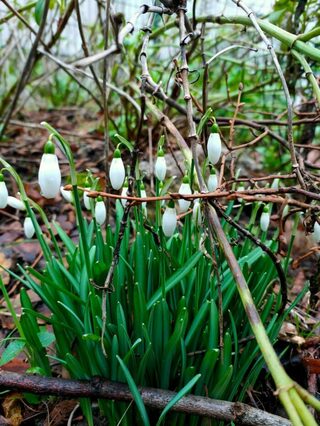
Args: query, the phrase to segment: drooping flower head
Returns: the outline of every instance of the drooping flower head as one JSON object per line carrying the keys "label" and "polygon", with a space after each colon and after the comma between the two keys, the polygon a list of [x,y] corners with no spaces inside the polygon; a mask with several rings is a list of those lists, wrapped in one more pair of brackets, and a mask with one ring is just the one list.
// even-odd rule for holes
{"label": "drooping flower head", "polygon": [[59,166],[58,159],[55,153],[55,147],[52,141],[49,140],[44,147],[44,152],[41,159],[38,175],[38,180],[41,192],[44,197],[49,199],[51,198],[55,198],[59,192],[61,184],[61,174]]}
{"label": "drooping flower head", "polygon": [[318,244],[320,241],[320,226],[318,222],[316,220],[314,224],[314,229],[311,235],[315,243]]}
{"label": "drooping flower head", "polygon": [[[123,185],[122,189],[121,196],[127,196],[128,190],[128,179],[126,178]],[[121,199],[121,203],[124,208],[125,208],[126,204],[127,204],[127,200],[125,199]]]}
{"label": "drooping flower head", "polygon": [[155,166],[155,175],[158,180],[162,182],[163,181],[165,180],[166,172],[167,171],[166,162],[164,155],[164,152],[161,147],[158,151]]}
{"label": "drooping flower head", "polygon": [[210,171],[210,174],[207,183],[207,185],[209,192],[214,192],[216,189],[218,185],[218,180],[215,168],[213,166]]}
{"label": "drooping flower head", "polygon": [[270,216],[269,209],[266,205],[263,209],[263,211],[260,218],[260,227],[263,232],[265,232],[268,230],[270,222]]}
{"label": "drooping flower head", "polygon": [[35,232],[35,229],[32,221],[30,217],[28,216],[26,216],[24,220],[23,229],[24,227],[24,233],[26,237],[26,238],[31,239],[33,236]]}
{"label": "drooping flower head", "polygon": [[176,228],[177,222],[177,216],[175,207],[174,202],[173,200],[170,200],[167,207],[166,208],[162,218],[162,228],[165,236],[170,238],[173,234]]}
{"label": "drooping flower head", "polygon": [[103,225],[106,220],[106,207],[103,199],[100,195],[97,199],[95,207],[95,217],[96,221],[99,225]]}
{"label": "drooping flower head", "polygon": [[[192,194],[191,188],[190,185],[190,180],[188,176],[186,174],[183,179],[182,183],[179,189],[179,194],[188,195]],[[190,206],[191,202],[191,201],[186,200],[182,199],[177,200],[179,204],[179,208],[182,213],[187,212]]]}
{"label": "drooping flower head", "polygon": [[60,192],[62,196],[68,203],[72,203],[73,199],[73,196],[72,191],[69,191],[65,190],[63,186],[60,187]]}
{"label": "drooping flower head", "polygon": [[8,196],[7,203],[9,206],[15,209],[22,211],[26,210],[26,207],[24,203],[21,199],[12,196]]}
{"label": "drooping flower head", "polygon": [[110,180],[112,188],[116,190],[119,190],[122,186],[124,182],[125,178],[125,169],[121,156],[121,152],[119,148],[118,148],[114,151],[114,155],[110,166],[109,175]]}
{"label": "drooping flower head", "polygon": [[195,199],[194,201],[192,215],[192,219],[195,225],[195,226],[199,227],[201,224],[202,220],[201,207],[199,199]]}
{"label": "drooping flower head", "polygon": [[[84,191],[83,194],[83,200],[85,207],[87,210],[91,210],[91,205],[90,201],[91,199],[86,191]],[[85,184],[85,188],[90,188],[90,185],[88,180],[86,178]]]}
{"label": "drooping flower head", "polygon": [[0,175],[0,208],[2,209],[6,207],[8,203],[8,191],[5,183],[3,174],[1,172]]}
{"label": "drooping flower head", "polygon": [[[140,194],[141,198],[146,198],[147,196],[144,183],[142,182],[144,181],[141,181],[140,186]],[[143,202],[142,205],[142,209],[146,210],[147,203],[145,202]]]}
{"label": "drooping flower head", "polygon": [[208,139],[207,145],[207,149],[208,157],[209,161],[214,165],[218,163],[220,159],[222,148],[220,135],[218,131],[218,127],[217,124],[213,124],[211,128],[211,133]]}

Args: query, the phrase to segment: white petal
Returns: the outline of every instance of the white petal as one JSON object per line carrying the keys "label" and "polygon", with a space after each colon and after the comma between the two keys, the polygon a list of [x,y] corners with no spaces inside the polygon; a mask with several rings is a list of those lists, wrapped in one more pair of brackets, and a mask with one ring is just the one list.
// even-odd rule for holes
{"label": "white petal", "polygon": [[314,242],[318,244],[320,240],[320,224],[319,226],[318,222],[315,222],[314,226],[314,230],[311,235],[312,235],[312,237],[314,241]]}
{"label": "white petal", "polygon": [[26,208],[23,202],[15,197],[11,196],[8,196],[8,204],[9,206],[18,210],[24,211]]}
{"label": "white petal", "polygon": [[208,179],[207,185],[209,192],[214,192],[216,189],[218,185],[218,179],[216,174],[210,174],[209,178]]}
{"label": "white petal", "polygon": [[[179,206],[179,208],[182,213],[187,212],[190,206],[191,202],[192,201],[182,200],[184,199],[180,199],[178,200]],[[179,189],[179,194],[188,195],[190,195],[192,192],[189,183],[182,183]]]}
{"label": "white petal", "polygon": [[42,195],[46,198],[55,198],[59,191],[61,183],[61,174],[57,157],[55,154],[43,154],[40,165],[38,175],[38,179]]}
{"label": "white petal", "polygon": [[220,158],[221,154],[222,147],[221,146],[221,142],[220,135],[217,133],[211,133],[208,140],[207,147],[208,156],[209,160],[213,165],[217,164]]}
{"label": "white petal", "polygon": [[83,195],[83,199],[85,207],[87,210],[91,210],[90,199],[90,197],[88,197],[88,193],[86,192],[84,192]]}
{"label": "white petal", "polygon": [[264,212],[261,214],[260,221],[260,227],[263,232],[266,232],[268,230],[270,222],[270,216],[269,212]]}
{"label": "white petal", "polygon": [[123,162],[121,158],[113,158],[110,166],[109,175],[110,181],[113,188],[113,189],[118,190],[122,187],[124,182],[125,176],[125,170]]}
{"label": "white petal", "polygon": [[199,201],[195,201],[193,207],[192,218],[196,226],[200,226],[202,221],[201,210],[200,204]]}
{"label": "white petal", "polygon": [[26,238],[31,239],[33,236],[35,232],[35,229],[33,225],[32,221],[30,217],[26,217],[24,221],[24,231]]}
{"label": "white petal", "polygon": [[[141,198],[145,198],[147,197],[146,192],[143,188],[141,191],[140,189]],[[146,209],[147,203],[148,202],[143,202],[142,204],[142,208],[145,209]]]}
{"label": "white petal", "polygon": [[167,171],[165,157],[157,157],[155,165],[155,175],[159,181],[164,181],[166,174],[166,169]]}
{"label": "white petal", "polygon": [[8,191],[6,185],[4,181],[1,181],[0,184],[0,207],[1,209],[6,207],[8,202]]}
{"label": "white petal", "polygon": [[[128,188],[129,187],[123,187],[122,189],[121,196],[127,196]],[[124,208],[125,208],[126,204],[127,204],[127,200],[125,199],[121,199],[121,203]]]}
{"label": "white petal", "polygon": [[68,191],[63,188],[63,186],[61,186],[60,189],[61,194],[64,199],[68,202],[71,203],[72,201],[72,191]]}
{"label": "white petal", "polygon": [[175,230],[177,222],[177,218],[176,209],[174,208],[167,207],[163,215],[162,220],[162,226],[164,234],[168,237],[172,236]]}
{"label": "white petal", "polygon": [[106,219],[106,209],[105,205],[103,201],[99,201],[96,203],[95,210],[95,217],[98,224],[103,225]]}

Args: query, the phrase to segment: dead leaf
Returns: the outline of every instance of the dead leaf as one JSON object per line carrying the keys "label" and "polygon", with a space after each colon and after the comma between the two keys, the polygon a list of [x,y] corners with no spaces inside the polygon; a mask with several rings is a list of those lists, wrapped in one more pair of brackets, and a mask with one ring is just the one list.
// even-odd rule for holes
{"label": "dead leaf", "polygon": [[9,425],[16,426],[20,426],[23,420],[23,417],[21,411],[21,407],[20,400],[22,397],[20,394],[14,393],[9,396],[5,398],[2,404],[3,410],[4,410],[5,418],[10,421]]}
{"label": "dead leaf", "polygon": [[[10,258],[6,257],[4,253],[2,252],[0,252],[0,265],[4,268],[10,269],[12,263]],[[1,268],[0,271],[0,275],[4,285],[7,285],[9,283],[10,279],[10,275],[5,271]]]}

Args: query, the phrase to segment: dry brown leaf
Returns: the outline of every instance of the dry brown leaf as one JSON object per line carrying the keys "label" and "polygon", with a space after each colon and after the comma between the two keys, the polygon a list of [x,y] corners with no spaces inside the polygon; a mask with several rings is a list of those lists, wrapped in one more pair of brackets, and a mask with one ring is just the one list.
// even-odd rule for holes
{"label": "dry brown leaf", "polygon": [[[2,252],[0,252],[0,265],[5,268],[9,269],[10,268],[12,263],[10,258],[6,257],[4,253]],[[10,279],[10,275],[5,271],[1,268],[0,269],[0,275],[3,282],[6,286],[9,283]]]}
{"label": "dry brown leaf", "polygon": [[23,417],[21,412],[21,408],[20,399],[23,397],[19,394],[15,393],[11,394],[9,395],[11,396],[6,397],[2,403],[2,405],[4,412],[5,418],[10,421],[10,425],[15,426],[20,426],[23,420]]}

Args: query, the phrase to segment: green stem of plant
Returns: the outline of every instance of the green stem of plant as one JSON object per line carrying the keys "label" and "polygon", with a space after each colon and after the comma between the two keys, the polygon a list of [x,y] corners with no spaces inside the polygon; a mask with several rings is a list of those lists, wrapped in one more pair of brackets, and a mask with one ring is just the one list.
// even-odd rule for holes
{"label": "green stem of plant", "polygon": [[311,85],[319,107],[320,109],[320,89],[316,78],[314,75],[310,66],[304,57],[294,50],[292,50],[292,53],[295,58],[299,61],[305,72],[306,76],[306,77]]}
{"label": "green stem of plant", "polygon": [[[39,1],[34,1],[18,9],[17,10],[18,13],[21,13],[28,10],[32,9],[38,2]],[[1,19],[0,20],[0,25],[7,22],[14,17],[15,17],[14,13],[9,13]]]}

